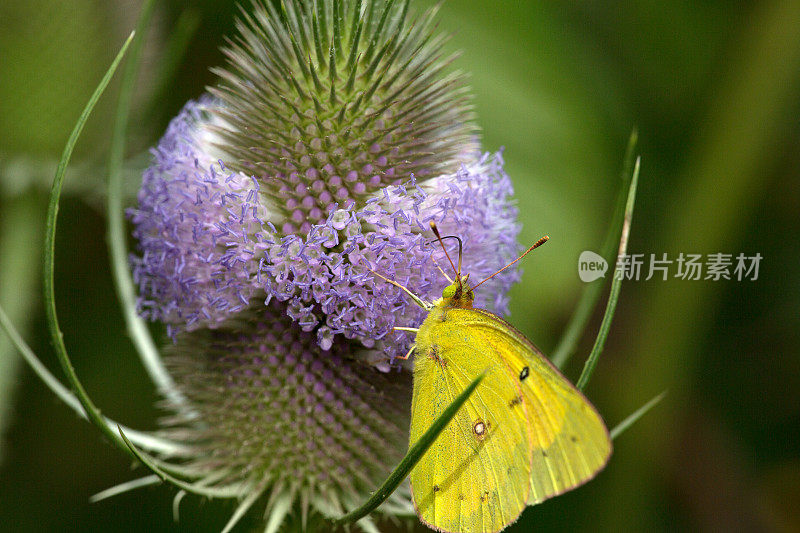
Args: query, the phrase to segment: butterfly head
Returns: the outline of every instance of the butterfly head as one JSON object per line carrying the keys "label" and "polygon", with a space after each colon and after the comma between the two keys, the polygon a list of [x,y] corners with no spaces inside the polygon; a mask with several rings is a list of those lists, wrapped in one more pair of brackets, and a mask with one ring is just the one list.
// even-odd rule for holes
{"label": "butterfly head", "polygon": [[471,309],[474,299],[474,294],[472,289],[468,282],[469,274],[458,279],[444,288],[442,294],[442,299],[448,307]]}
{"label": "butterfly head", "polygon": [[[456,236],[441,237],[435,222],[430,222],[430,226],[456,275],[456,279],[454,282],[448,278],[452,282],[443,290],[442,297],[442,302],[445,306],[469,309],[473,308],[474,294],[474,289],[495,276],[513,265],[530,252],[543,244],[549,240],[549,236],[544,236],[535,243],[516,259],[486,278],[481,281],[474,286],[470,286],[468,282],[469,275],[461,276],[462,256],[462,242],[460,238]],[[457,240],[458,244],[458,261],[456,266],[448,254],[443,242],[444,238],[452,238]],[[445,276],[448,275],[442,271]]]}

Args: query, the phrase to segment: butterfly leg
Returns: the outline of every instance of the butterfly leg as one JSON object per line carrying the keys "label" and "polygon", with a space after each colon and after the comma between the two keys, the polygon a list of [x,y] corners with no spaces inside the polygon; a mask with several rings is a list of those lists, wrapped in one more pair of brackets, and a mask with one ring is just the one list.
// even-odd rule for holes
{"label": "butterfly leg", "polygon": [[[418,328],[404,327],[393,327],[392,329],[396,331],[404,331],[411,332],[415,333],[419,331]],[[411,355],[415,349],[415,345],[412,345],[408,352],[403,356],[398,356],[397,359],[407,360]]]}
{"label": "butterfly leg", "polygon": [[410,349],[408,351],[404,356],[397,356],[396,359],[407,360],[408,360],[411,355],[414,351],[415,349],[415,345],[412,345]]}

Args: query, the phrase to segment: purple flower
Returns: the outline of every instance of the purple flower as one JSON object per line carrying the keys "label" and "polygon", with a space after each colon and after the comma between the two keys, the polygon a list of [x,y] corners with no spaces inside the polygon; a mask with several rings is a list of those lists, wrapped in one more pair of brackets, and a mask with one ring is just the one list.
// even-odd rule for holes
{"label": "purple flower", "polygon": [[[143,316],[165,323],[173,339],[166,362],[186,405],[175,406],[176,415],[163,421],[163,435],[189,452],[161,459],[180,462],[180,470],[200,494],[235,494],[245,507],[267,494],[267,531],[275,531],[289,512],[305,518],[310,509],[330,518],[361,503],[395,465],[408,445],[410,372],[399,364],[389,373],[395,357],[406,352],[411,341],[405,333],[392,333],[393,326],[417,326],[426,315],[402,291],[379,276],[394,280],[426,299],[437,299],[453,272],[439,242],[432,242],[429,222],[463,242],[463,270],[475,283],[499,270],[517,255],[517,213],[501,155],[481,153],[468,92],[461,74],[445,72],[450,59],[441,55],[442,40],[433,33],[432,13],[408,20],[408,2],[284,1],[278,8],[270,1],[241,16],[237,36],[224,51],[228,60],[210,94],[186,105],[154,150],[135,209],[129,211],[140,250],[132,260]],[[511,268],[488,281],[475,302],[500,314],[507,312],[507,291],[519,274]],[[394,515],[412,513],[406,485],[381,510]],[[455,239],[444,241],[453,260],[458,259]],[[371,522],[362,521],[364,529],[375,530]]]}
{"label": "purple flower", "polygon": [[[308,230],[286,234],[275,225],[294,226],[261,195],[261,179],[232,171],[216,155],[211,111],[222,105],[209,97],[186,105],[153,152],[154,164],[146,171],[138,207],[130,214],[143,253],[134,260],[134,270],[142,295],[140,306],[147,317],[165,322],[175,331],[216,325],[242,311],[259,294],[288,303],[287,313],[306,331],[315,331],[320,346],[327,349],[338,334],[370,348],[383,341],[395,325],[413,326],[421,323],[425,314],[398,289],[370,273],[369,269],[397,281],[424,297],[435,299],[447,282],[436,266],[451,270],[438,243],[431,243],[429,221],[435,221],[443,233],[462,238],[465,270],[476,280],[487,277],[516,257],[516,211],[511,202],[512,186],[502,167],[502,156],[474,153],[455,172],[419,180],[412,174],[361,198],[342,193],[342,203],[331,201],[325,208],[327,217],[314,224],[300,224]],[[518,275],[511,269],[488,281],[486,290],[479,291],[477,304],[501,314],[507,312],[506,292]],[[318,188],[324,193],[305,203],[327,200],[321,179],[299,181],[293,188],[301,193],[290,199],[300,204]],[[391,355],[398,355],[405,344],[392,337],[383,343]]]}
{"label": "purple flower", "polygon": [[202,325],[214,325],[245,308],[259,287],[251,281],[259,271],[259,257],[263,257],[264,221],[265,209],[258,193],[258,181],[228,169],[220,159],[215,160],[207,129],[210,118],[206,109],[212,99],[205,98],[188,104],[170,124],[166,133],[153,152],[153,162],[144,175],[137,208],[129,211],[142,254],[133,258],[134,278],[141,288],[140,308],[143,315],[153,320],[163,321],[172,328],[189,329]]}
{"label": "purple flower", "polygon": [[[417,326],[424,318],[425,312],[408,299],[402,290],[373,275],[369,269],[399,282],[417,294],[435,300],[448,281],[435,266],[451,269],[438,243],[432,241],[428,222],[435,221],[443,233],[460,236],[464,244],[464,263],[475,280],[487,277],[512,260],[517,253],[515,220],[517,211],[510,203],[511,183],[503,171],[501,156],[486,154],[454,173],[418,181],[413,176],[406,182],[382,188],[361,205],[351,202],[342,208],[332,209],[325,223],[313,226],[305,236],[289,235],[268,249],[263,271],[267,293],[290,304],[290,315],[308,330],[318,325],[318,337],[323,347],[337,333],[371,347],[375,340],[384,339],[394,326]],[[478,304],[502,314],[507,312],[506,291],[516,279],[516,272],[504,272],[487,283],[487,289],[478,293]],[[390,337],[388,347],[402,350],[406,344]],[[456,249],[450,248],[451,257],[456,258]]]}

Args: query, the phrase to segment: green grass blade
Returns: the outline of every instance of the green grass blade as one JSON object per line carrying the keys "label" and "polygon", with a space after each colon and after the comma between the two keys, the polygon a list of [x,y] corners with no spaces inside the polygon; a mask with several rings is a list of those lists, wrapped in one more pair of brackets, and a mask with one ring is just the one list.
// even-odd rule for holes
{"label": "green grass blade", "polygon": [[[576,384],[577,389],[582,390],[587,385],[602,351],[612,322],[621,287],[622,277],[617,275],[616,261],[609,298],[599,331],[593,347],[585,363],[584,368]],[[635,200],[640,164],[641,159],[637,158],[632,173],[632,177],[628,193],[617,257],[621,257],[626,254]]]}
{"label": "green grass blade", "polygon": [[260,490],[252,490],[248,496],[241,501],[221,531],[221,533],[228,533],[233,529],[249,510],[264,493],[265,489],[261,488]]}
{"label": "green grass blade", "polygon": [[56,226],[59,203],[65,172],[75,146],[88,118],[107,86],[134,37],[136,32],[132,32],[124,44],[92,95],[80,116],[68,140],[57,168],[49,199],[45,238],[44,263],[43,271],[44,279],[44,301],[50,335],[58,359],[71,387],[84,409],[87,417],[94,424],[108,437],[122,449],[128,449],[106,422],[100,412],[87,395],[75,372],[66,350],[57,317],[54,286],[54,263]]}
{"label": "green grass blade", "polygon": [[620,435],[654,407],[663,400],[668,391],[664,391],[635,411],[616,426],[609,432],[612,440]]}
{"label": "green grass blade", "polygon": [[474,380],[464,390],[445,410],[415,444],[409,450],[407,454],[385,481],[374,493],[372,497],[360,507],[335,520],[334,523],[341,524],[355,522],[366,516],[386,500],[406,477],[439,435],[474,391],[485,375],[483,373]]}
{"label": "green grass blade", "polygon": [[161,483],[161,479],[155,475],[149,475],[144,477],[136,479],[123,483],[117,485],[104,490],[93,495],[89,499],[89,503],[96,503],[112,497],[144,487],[150,486]]}
{"label": "green grass blade", "polygon": [[[37,192],[30,191],[20,194],[0,195],[2,210],[0,217],[0,305],[4,305],[11,321],[15,322],[22,331],[30,331],[36,318],[34,307],[39,302],[28,296],[39,291],[42,241],[44,222],[44,206]],[[25,362],[18,354],[13,343],[0,335],[0,435],[4,435],[16,412],[14,401],[21,384],[20,372]],[[0,437],[0,458],[4,457],[7,443]],[[0,180],[7,178],[0,168]]]}
{"label": "green grass blade", "polygon": [[[602,281],[598,283],[586,283],[576,308],[567,325],[558,345],[553,352],[551,360],[558,368],[562,368],[573,354],[599,301],[605,285]],[[635,150],[638,139],[638,134],[635,129],[630,135],[624,160],[622,172],[620,176],[621,183],[612,217],[600,254],[609,264],[613,264],[615,260],[614,253],[622,227],[635,157]]]}
{"label": "green grass blade", "polygon": [[[160,391],[177,405],[185,403],[174,386],[173,380],[164,367],[157,348],[146,324],[137,313],[136,304],[136,292],[128,266],[128,251],[124,218],[122,172],[125,148],[125,142],[129,121],[131,105],[144,40],[138,37],[131,46],[130,53],[123,74],[113,130],[109,157],[107,211],[108,220],[107,241],[116,291],[122,309],[128,332],[147,372]],[[155,0],[148,0],[144,5],[137,24],[137,34],[143,36],[152,16]]]}
{"label": "green grass blade", "polygon": [[[78,398],[65,387],[61,383],[38,358],[19,333],[6,313],[0,305],[0,328],[6,332],[11,342],[34,372],[55,395],[82,418],[87,418],[86,413]],[[180,455],[185,453],[186,449],[181,445],[154,436],[150,434],[138,431],[122,426],[126,432],[137,445],[150,451],[170,455]],[[105,423],[112,426],[120,425],[113,420],[104,417]]]}
{"label": "green grass blade", "polygon": [[119,435],[115,438],[121,441],[128,452],[152,472],[162,480],[190,493],[211,498],[232,498],[238,496],[242,492],[241,487],[232,488],[228,486],[223,488],[205,487],[186,482],[170,474],[158,466],[155,459],[147,455],[136,447],[126,435],[123,431],[121,427],[117,426]]}

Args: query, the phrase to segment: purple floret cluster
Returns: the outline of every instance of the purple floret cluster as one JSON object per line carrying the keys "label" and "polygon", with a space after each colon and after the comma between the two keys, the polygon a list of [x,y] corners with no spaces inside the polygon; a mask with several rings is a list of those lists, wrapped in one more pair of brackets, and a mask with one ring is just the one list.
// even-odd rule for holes
{"label": "purple floret cluster", "polygon": [[[463,270],[475,284],[504,266],[518,254],[516,210],[511,201],[513,191],[500,154],[476,154],[455,173],[419,180],[412,175],[365,197],[350,197],[329,205],[326,218],[306,231],[283,235],[284,221],[260,188],[269,177],[248,176],[232,171],[217,157],[207,108],[217,104],[208,97],[188,104],[172,122],[153,154],[153,163],[145,174],[137,208],[130,211],[141,253],[133,259],[135,279],[141,289],[140,310],[148,318],[165,322],[173,332],[217,325],[244,310],[274,298],[286,304],[287,314],[305,331],[315,331],[321,348],[328,349],[337,335],[359,341],[365,348],[381,347],[391,355],[399,355],[406,346],[393,336],[386,340],[393,326],[417,326],[426,315],[403,291],[374,275],[372,271],[396,281],[427,300],[437,299],[448,281],[437,267],[454,276],[440,245],[434,241],[428,222],[435,221],[443,235],[457,235],[463,240]],[[506,292],[519,275],[511,268],[486,283],[476,295],[476,304],[502,315],[507,312]],[[446,240],[453,261],[457,255],[455,240]]]}
{"label": "purple floret cluster", "polygon": [[258,193],[258,181],[226,169],[222,161],[216,161],[199,149],[199,127],[207,118],[205,108],[210,99],[189,103],[170,124],[159,144],[153,151],[153,162],[143,175],[143,183],[138,195],[138,207],[128,212],[141,253],[132,258],[134,278],[140,289],[139,311],[147,318],[165,322],[172,331],[204,325],[214,325],[244,308],[259,289],[252,281],[258,270],[258,256],[263,246],[260,241],[264,212]]}
{"label": "purple floret cluster", "polygon": [[[290,302],[289,314],[302,325],[311,328],[318,326],[319,343],[325,348],[336,334],[359,340],[367,347],[388,334],[395,325],[416,326],[424,319],[425,313],[400,289],[375,276],[370,270],[399,283],[426,299],[437,299],[448,281],[435,265],[454,276],[439,244],[433,241],[428,222],[435,221],[443,234],[460,236],[464,244],[463,265],[474,281],[490,275],[514,258],[517,253],[515,211],[508,201],[512,186],[503,171],[500,156],[487,156],[453,174],[418,182],[413,179],[404,184],[386,187],[362,206],[352,204],[332,212],[325,224],[313,226],[306,237],[288,236],[268,249],[264,270],[269,294]],[[506,291],[516,279],[516,273],[512,271],[490,279],[485,290],[478,291],[476,304],[502,314],[507,312]],[[456,261],[457,248],[450,245],[450,256]]]}

